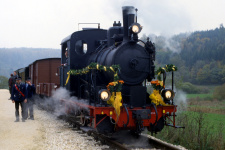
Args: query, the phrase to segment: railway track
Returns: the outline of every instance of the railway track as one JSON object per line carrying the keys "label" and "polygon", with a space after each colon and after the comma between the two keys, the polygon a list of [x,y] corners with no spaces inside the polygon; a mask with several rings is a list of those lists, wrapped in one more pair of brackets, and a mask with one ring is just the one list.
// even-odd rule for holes
{"label": "railway track", "polygon": [[[112,134],[114,135],[108,136],[104,135],[97,132],[97,131],[90,127],[81,125],[80,123],[80,119],[79,117],[69,116],[63,116],[63,115],[58,117],[58,119],[61,119],[68,123],[75,129],[77,130],[81,130],[83,133],[87,133],[87,135],[92,136],[93,136],[96,141],[100,141],[103,144],[110,146],[109,150],[113,149],[120,150],[140,149],[151,149],[170,150],[185,150],[185,148],[180,146],[176,146],[163,141],[156,138],[147,134],[142,134],[137,137],[128,131],[122,131]],[[42,109],[50,113],[51,113],[55,112],[53,110],[40,105],[38,105],[40,109]]]}
{"label": "railway track", "polygon": [[184,147],[178,146],[173,145],[160,140],[154,137],[147,134],[142,134],[137,137],[138,136],[132,136],[130,132],[128,131],[121,131],[116,133],[111,136],[108,136],[101,134],[89,127],[82,127],[82,125],[78,122],[79,118],[77,119],[71,116],[69,117],[62,116],[61,119],[62,119],[70,124],[72,127],[82,131],[82,132],[86,133],[90,136],[92,136],[97,140],[101,141],[102,144],[106,144],[110,146],[109,150],[110,149],[118,149],[122,150],[137,149],[153,149],[172,150],[178,150],[185,149]]}

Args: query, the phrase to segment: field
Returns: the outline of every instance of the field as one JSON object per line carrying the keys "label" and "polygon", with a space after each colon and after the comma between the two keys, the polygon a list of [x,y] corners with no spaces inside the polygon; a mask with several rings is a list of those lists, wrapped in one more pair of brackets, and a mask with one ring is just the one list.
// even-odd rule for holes
{"label": "field", "polygon": [[218,114],[225,115],[225,101],[209,100],[205,100],[205,101],[198,98],[192,98],[192,99],[188,101],[188,105],[187,110],[189,111],[200,112],[207,113]]}
{"label": "field", "polygon": [[[222,126],[220,125],[225,125],[225,115],[223,114],[217,114],[211,113],[207,113],[206,116],[207,121],[208,119],[208,123],[212,126],[213,124],[215,128],[211,129],[214,130],[216,133],[216,130],[220,130],[218,129]],[[223,136],[224,134],[225,135],[225,126],[224,128],[223,126]],[[225,136],[224,139],[225,141]]]}
{"label": "field", "polygon": [[216,86],[198,86],[199,88],[203,88],[208,89],[206,93],[192,94],[186,94],[187,102],[187,106],[180,110],[184,110],[180,113],[179,113],[177,117],[176,124],[180,126],[185,126],[185,129],[177,129],[166,127],[159,133],[155,136],[162,139],[175,144],[181,145],[189,149],[225,149],[225,100],[218,100],[213,97],[213,91]]}
{"label": "field", "polygon": [[211,99],[213,98],[213,95],[209,93],[207,94],[187,94],[187,98],[189,99],[194,98],[199,98],[204,99],[202,98]]}

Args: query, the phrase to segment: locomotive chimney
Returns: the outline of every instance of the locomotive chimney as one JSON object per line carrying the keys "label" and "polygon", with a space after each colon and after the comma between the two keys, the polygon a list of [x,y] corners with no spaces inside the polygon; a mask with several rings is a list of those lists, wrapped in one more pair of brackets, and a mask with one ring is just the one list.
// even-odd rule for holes
{"label": "locomotive chimney", "polygon": [[124,6],[123,8],[122,6],[123,19],[123,23],[124,33],[123,42],[125,42],[129,40],[129,38],[130,34],[128,29],[131,25],[132,24],[137,21],[134,20],[136,19],[135,8],[132,6]]}

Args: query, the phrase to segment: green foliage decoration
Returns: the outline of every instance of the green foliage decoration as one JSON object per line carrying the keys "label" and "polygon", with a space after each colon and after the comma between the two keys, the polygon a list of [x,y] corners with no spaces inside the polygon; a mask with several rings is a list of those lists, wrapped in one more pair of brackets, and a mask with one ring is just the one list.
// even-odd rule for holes
{"label": "green foliage decoration", "polygon": [[159,81],[162,81],[161,77],[161,73],[162,74],[166,72],[177,71],[178,70],[176,66],[172,64],[169,64],[164,67],[160,67],[156,70],[157,78]]}
{"label": "green foliage decoration", "polygon": [[118,81],[111,82],[107,85],[107,89],[111,92],[120,92],[122,89],[122,84],[125,82],[122,80],[116,80]]}
{"label": "green foliage decoration", "polygon": [[172,64],[169,64],[165,66],[166,72],[177,71],[177,67]]}
{"label": "green foliage decoration", "polygon": [[165,86],[161,78],[161,74],[165,73],[166,72],[177,71],[177,67],[172,64],[169,64],[164,67],[159,67],[156,71],[155,73],[157,74],[157,79],[159,80],[151,81],[151,83],[152,87],[156,90],[160,90],[164,88],[165,88]]}
{"label": "green foliage decoration", "polygon": [[66,83],[67,84],[70,77],[70,75],[81,75],[86,74],[91,70],[97,70],[102,71],[113,72],[114,74],[114,81],[109,83],[107,87],[110,92],[120,92],[122,89],[122,84],[125,83],[121,80],[119,80],[118,71],[120,70],[120,66],[118,65],[106,66],[100,65],[96,63],[92,63],[86,67],[82,69],[74,70],[69,70],[67,74],[68,74],[68,77]]}
{"label": "green foliage decoration", "polygon": [[74,70],[69,70],[69,72],[68,73],[72,75],[79,75],[86,74],[91,70],[96,70],[103,71],[114,72],[114,81],[118,81],[119,79],[118,74],[118,70],[119,72],[120,66],[118,65],[113,65],[109,67],[107,66],[100,65],[96,63],[92,63],[86,67],[82,69]]}

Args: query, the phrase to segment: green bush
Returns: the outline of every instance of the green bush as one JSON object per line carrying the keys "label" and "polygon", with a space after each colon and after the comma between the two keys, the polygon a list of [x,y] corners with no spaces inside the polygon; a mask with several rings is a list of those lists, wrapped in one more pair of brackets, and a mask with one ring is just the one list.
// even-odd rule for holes
{"label": "green bush", "polygon": [[4,76],[0,76],[0,89],[8,89],[8,78],[7,78]]}
{"label": "green bush", "polygon": [[202,92],[201,91],[199,88],[189,82],[184,82],[180,87],[180,89],[189,94],[194,94]]}
{"label": "green bush", "polygon": [[213,98],[219,100],[224,100],[225,98],[225,91],[224,93],[225,89],[225,84],[222,85],[215,88],[213,94]]}

